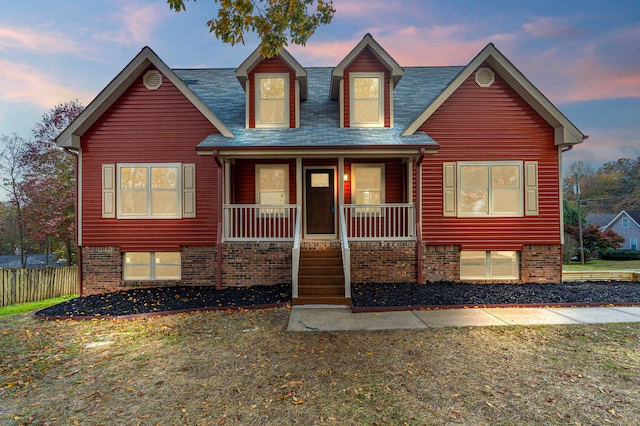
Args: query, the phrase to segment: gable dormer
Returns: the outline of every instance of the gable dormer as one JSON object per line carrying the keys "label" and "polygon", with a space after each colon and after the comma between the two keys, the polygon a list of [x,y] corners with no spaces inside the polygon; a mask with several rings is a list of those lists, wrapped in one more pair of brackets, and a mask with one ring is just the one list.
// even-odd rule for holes
{"label": "gable dormer", "polygon": [[395,60],[376,42],[370,34],[366,34],[362,40],[340,63],[332,72],[330,92],[330,98],[339,101],[340,121],[340,127],[394,127],[393,100],[393,91],[403,74],[403,70]]}
{"label": "gable dormer", "polygon": [[246,128],[296,128],[300,126],[299,119],[300,101],[307,99],[307,74],[303,67],[284,49],[278,55],[271,58],[265,58],[260,55],[259,46],[240,66],[236,71],[236,76],[245,90],[246,98],[245,124]]}

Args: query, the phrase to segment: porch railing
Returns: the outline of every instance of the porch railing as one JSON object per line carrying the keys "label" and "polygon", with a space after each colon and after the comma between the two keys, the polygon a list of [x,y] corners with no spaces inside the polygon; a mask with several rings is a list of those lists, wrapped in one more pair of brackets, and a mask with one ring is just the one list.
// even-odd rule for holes
{"label": "porch railing", "polygon": [[352,204],[343,206],[344,213],[345,227],[349,240],[410,240],[415,239],[416,234],[415,227],[415,208],[414,204],[406,204]]}
{"label": "porch railing", "polygon": [[232,204],[223,206],[224,222],[223,232],[224,241],[294,241],[295,232],[299,209],[296,205]]}
{"label": "porch railing", "polygon": [[340,223],[340,237],[342,256],[344,277],[345,289],[345,298],[351,298],[350,273],[350,249],[346,229],[346,222],[345,218],[344,209],[340,209],[339,217]]}

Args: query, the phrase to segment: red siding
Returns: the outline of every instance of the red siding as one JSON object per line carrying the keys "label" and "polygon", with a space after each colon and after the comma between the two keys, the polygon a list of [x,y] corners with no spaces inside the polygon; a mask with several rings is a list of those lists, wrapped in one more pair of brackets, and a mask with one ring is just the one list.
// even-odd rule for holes
{"label": "red siding", "polygon": [[383,86],[384,100],[384,127],[390,127],[390,103],[389,88],[390,72],[367,47],[361,52],[359,56],[355,59],[345,68],[343,81],[344,87],[344,127],[350,127],[350,93],[349,72],[384,72],[384,82]]}
{"label": "red siding", "polygon": [[296,77],[294,72],[280,57],[276,56],[269,59],[262,60],[248,75],[249,86],[247,88],[249,95],[249,128],[256,128],[255,87],[255,73],[289,73],[289,110],[290,116],[289,121],[290,123],[289,128],[295,128],[296,107],[295,86]]}
{"label": "red siding", "polygon": [[[209,134],[217,131],[205,117],[164,77],[162,87],[154,91],[146,90],[140,77],[82,138],[82,186],[83,198],[82,233],[84,246],[120,246],[122,251],[167,250],[177,250],[180,245],[213,245],[216,239],[217,213],[216,209],[217,191],[217,170],[213,157],[196,155],[195,146]],[[163,219],[102,219],[101,214],[101,164],[126,163],[180,162],[196,164],[196,177],[197,217],[192,219],[171,220]]]}
{"label": "red siding", "polygon": [[[502,249],[521,250],[524,244],[560,244],[559,174],[558,151],[554,144],[554,130],[497,75],[495,83],[489,88],[481,88],[475,83],[473,74],[420,128],[442,145],[437,155],[425,157],[423,165],[422,223],[423,241],[428,244],[446,244],[461,245],[463,249]],[[479,161],[509,160],[538,161],[539,171],[539,216],[508,218],[451,218],[442,216],[442,163],[456,161]]]}

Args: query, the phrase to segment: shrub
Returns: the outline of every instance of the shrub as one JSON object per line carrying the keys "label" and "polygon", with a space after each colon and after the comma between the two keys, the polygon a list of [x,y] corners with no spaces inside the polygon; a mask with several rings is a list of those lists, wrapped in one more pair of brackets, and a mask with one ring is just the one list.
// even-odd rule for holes
{"label": "shrub", "polygon": [[608,250],[601,255],[601,258],[607,260],[640,260],[640,251],[636,250]]}

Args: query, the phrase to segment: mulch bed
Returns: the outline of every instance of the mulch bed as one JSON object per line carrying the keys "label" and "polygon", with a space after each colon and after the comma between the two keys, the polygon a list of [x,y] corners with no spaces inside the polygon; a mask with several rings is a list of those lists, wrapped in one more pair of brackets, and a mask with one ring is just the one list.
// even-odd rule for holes
{"label": "mulch bed", "polygon": [[[478,284],[442,283],[419,285],[407,283],[399,284],[353,284],[352,305],[355,310],[367,310],[488,306],[503,305],[517,306],[534,305],[616,305],[640,304],[640,283],[620,282],[572,282],[560,284]],[[105,318],[153,315],[191,310],[252,308],[287,305],[291,300],[291,285],[275,285],[217,290],[213,287],[165,287],[131,290],[76,298],[36,312],[36,316],[43,318]]]}

